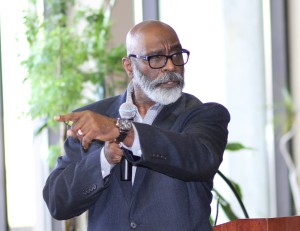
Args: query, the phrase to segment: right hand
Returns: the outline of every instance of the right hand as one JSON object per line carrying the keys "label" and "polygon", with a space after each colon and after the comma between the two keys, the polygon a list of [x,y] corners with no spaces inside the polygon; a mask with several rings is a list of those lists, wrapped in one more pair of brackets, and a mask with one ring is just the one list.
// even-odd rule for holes
{"label": "right hand", "polygon": [[107,141],[114,140],[119,134],[118,128],[116,126],[116,119],[112,118],[86,110],[88,111],[73,112],[68,114],[56,116],[54,119],[58,122],[73,122],[73,123],[68,132],[68,136],[69,135],[76,137],[80,140],[84,149],[88,149],[90,145],[93,140]]}

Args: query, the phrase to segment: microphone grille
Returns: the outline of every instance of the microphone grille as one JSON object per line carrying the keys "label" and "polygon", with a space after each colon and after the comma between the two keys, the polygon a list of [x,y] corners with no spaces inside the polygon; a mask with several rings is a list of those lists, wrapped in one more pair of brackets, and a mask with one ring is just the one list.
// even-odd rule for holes
{"label": "microphone grille", "polygon": [[134,118],[137,112],[137,107],[132,103],[130,102],[126,102],[122,104],[119,109],[119,113],[121,117],[122,118],[126,119],[130,119]]}

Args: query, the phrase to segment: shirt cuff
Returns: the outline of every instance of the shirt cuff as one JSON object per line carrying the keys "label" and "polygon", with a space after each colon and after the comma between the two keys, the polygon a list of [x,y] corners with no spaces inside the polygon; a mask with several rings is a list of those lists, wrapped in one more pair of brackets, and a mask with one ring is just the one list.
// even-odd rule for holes
{"label": "shirt cuff", "polygon": [[104,154],[104,146],[101,150],[100,155],[100,161],[102,176],[104,178],[110,174],[110,171],[111,169],[114,165],[109,164],[109,163],[106,158]]}

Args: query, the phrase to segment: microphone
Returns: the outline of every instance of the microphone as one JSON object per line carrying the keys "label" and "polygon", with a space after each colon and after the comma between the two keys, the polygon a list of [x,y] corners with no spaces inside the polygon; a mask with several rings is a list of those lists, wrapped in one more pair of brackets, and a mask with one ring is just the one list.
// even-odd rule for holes
{"label": "microphone", "polygon": [[[126,102],[122,104],[119,109],[119,113],[122,119],[126,119],[133,120],[134,116],[136,115],[137,109],[137,108],[133,103],[129,102]],[[120,163],[120,168],[121,180],[124,181],[131,181],[132,179],[132,165],[126,158],[124,154],[123,156]],[[122,147],[123,152],[125,152],[124,148]]]}
{"label": "microphone", "polygon": [[133,119],[135,116],[137,112],[137,108],[133,103],[129,102],[126,102],[122,104],[119,109],[119,113],[121,117],[121,118],[126,119]]}

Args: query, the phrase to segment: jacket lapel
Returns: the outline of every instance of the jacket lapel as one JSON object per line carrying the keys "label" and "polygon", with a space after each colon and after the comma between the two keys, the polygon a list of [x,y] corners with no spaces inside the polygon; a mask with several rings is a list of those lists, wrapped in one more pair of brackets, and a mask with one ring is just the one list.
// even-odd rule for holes
{"label": "jacket lapel", "polygon": [[148,169],[144,167],[137,167],[136,170],[134,182],[132,189],[131,197],[133,201],[134,198],[136,198],[136,195],[141,185],[144,180],[145,176],[147,173]]}
{"label": "jacket lapel", "polygon": [[118,178],[115,180],[118,182],[122,192],[124,192],[123,193],[125,200],[128,204],[130,203],[130,199],[132,194],[132,181],[122,181],[121,179],[120,168],[120,164],[117,164],[114,168],[115,173],[114,176],[114,177]]}
{"label": "jacket lapel", "polygon": [[183,98],[185,97],[184,95],[180,97],[176,102],[169,105],[164,106],[160,113],[157,116],[153,122],[153,125],[159,125],[160,128],[165,129],[169,129],[174,123],[178,117],[184,110],[185,106],[183,102],[184,102]]}

